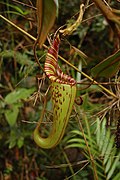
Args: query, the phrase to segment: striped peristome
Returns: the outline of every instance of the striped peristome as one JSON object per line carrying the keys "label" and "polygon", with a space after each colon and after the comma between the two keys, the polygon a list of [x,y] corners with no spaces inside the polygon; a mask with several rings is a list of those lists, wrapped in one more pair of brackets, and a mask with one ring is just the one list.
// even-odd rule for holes
{"label": "striped peristome", "polygon": [[50,87],[51,92],[53,109],[53,124],[50,132],[47,138],[41,137],[39,130],[41,123],[43,117],[41,115],[40,121],[34,131],[34,140],[38,146],[42,148],[49,149],[54,147],[59,143],[63,136],[65,132],[66,126],[67,126],[74,102],[76,94],[76,81],[71,77],[63,73],[58,64],[58,53],[60,41],[59,35],[57,35],[48,51],[46,58],[44,69],[46,74],[51,81],[51,89]]}
{"label": "striped peristome", "polygon": [[75,82],[74,78],[71,77],[66,74],[63,73],[58,64],[58,55],[60,40],[59,35],[57,35],[55,39],[54,39],[52,44],[48,51],[46,58],[46,60],[44,68],[45,71],[47,76],[48,76],[51,81],[60,83],[65,84],[75,85],[76,84],[76,80]]}

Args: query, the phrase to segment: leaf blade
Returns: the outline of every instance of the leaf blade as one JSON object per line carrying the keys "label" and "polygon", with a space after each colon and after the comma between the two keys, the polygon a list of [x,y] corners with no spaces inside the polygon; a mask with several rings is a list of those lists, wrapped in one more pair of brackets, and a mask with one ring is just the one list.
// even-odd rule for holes
{"label": "leaf blade", "polygon": [[22,99],[26,99],[27,98],[34,92],[34,88],[28,89],[24,88],[20,88],[16,90],[15,90],[7,95],[5,98],[5,102],[9,104],[15,103]]}
{"label": "leaf blade", "polygon": [[117,52],[111,55],[98,64],[93,68],[92,68],[91,72],[94,78],[95,77],[104,77],[108,78],[113,76],[120,68],[120,48]]}
{"label": "leaf blade", "polygon": [[6,110],[5,115],[5,117],[10,127],[11,125],[11,127],[14,126],[17,120],[18,114],[19,114],[19,110],[17,105],[15,105],[11,108],[13,109]]}
{"label": "leaf blade", "polygon": [[52,27],[54,23],[56,16],[58,4],[58,1],[56,0],[37,0],[36,7],[37,7],[37,11],[38,27],[38,42],[40,47],[42,46],[46,39],[47,35]]}

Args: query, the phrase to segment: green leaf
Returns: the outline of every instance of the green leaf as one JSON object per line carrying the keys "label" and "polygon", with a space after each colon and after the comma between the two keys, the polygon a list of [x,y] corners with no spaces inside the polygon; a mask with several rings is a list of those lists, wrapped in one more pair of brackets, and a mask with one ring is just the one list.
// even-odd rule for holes
{"label": "green leaf", "polygon": [[34,88],[29,89],[21,88],[19,89],[18,89],[8,94],[5,98],[5,102],[9,104],[11,104],[15,103],[19,100],[21,99],[25,99],[31,95],[34,91]]}
{"label": "green leaf", "polygon": [[104,143],[101,151],[102,151],[101,155],[104,156],[106,152],[107,147],[109,143],[110,136],[111,134],[110,135],[110,131],[109,128],[106,134]]}
{"label": "green leaf", "polygon": [[111,167],[112,163],[113,156],[111,156],[109,155],[108,161],[107,161],[105,169],[105,173],[108,173]]}
{"label": "green leaf", "polygon": [[15,58],[18,63],[22,65],[31,66],[35,65],[34,64],[34,62],[30,60],[27,54],[25,53],[21,53],[17,51],[11,50],[5,50],[1,52],[0,51],[0,56],[4,58],[11,58],[9,57],[14,58]]}
{"label": "green leaf", "polygon": [[72,139],[71,137],[70,141],[69,139],[67,143],[75,143],[82,144],[86,145],[84,139],[78,138],[74,138]]}
{"label": "green leaf", "polygon": [[38,27],[38,40],[40,47],[42,46],[45,41],[48,34],[54,23],[56,16],[58,4],[58,0],[37,0],[36,7],[37,7],[37,11]]}
{"label": "green leaf", "polygon": [[16,139],[14,139],[10,141],[9,145],[9,149],[13,148],[16,144]]}
{"label": "green leaf", "polygon": [[84,149],[86,148],[86,145],[77,143],[73,143],[71,144],[66,146],[66,148],[73,148],[71,147],[76,148],[74,147]]}
{"label": "green leaf", "polygon": [[5,111],[5,116],[7,121],[10,126],[14,126],[16,122],[18,116],[19,110],[17,105],[12,105],[12,108]]}
{"label": "green leaf", "polygon": [[115,74],[120,68],[120,48],[117,52],[112,55],[108,57],[98,64],[93,68],[92,69],[91,71],[93,76],[96,77],[104,77],[109,78],[115,75]]}
{"label": "green leaf", "polygon": [[120,178],[120,172],[117,174],[116,175],[113,180],[119,180]]}
{"label": "green leaf", "polygon": [[[22,7],[21,9],[20,6],[15,5],[4,2],[1,2],[1,3],[6,5],[7,6],[8,6],[12,8],[18,12],[20,12],[18,13],[22,15],[26,15],[30,12],[27,10],[23,11]],[[7,11],[8,14],[10,11]],[[14,11],[13,10],[13,12],[14,12]]]}
{"label": "green leaf", "polygon": [[99,143],[99,148],[101,152],[103,146],[106,142],[105,143],[106,130],[106,119],[102,119],[104,120],[101,122],[101,129],[100,130],[102,135],[101,135]]}
{"label": "green leaf", "polygon": [[100,135],[101,137],[100,130],[100,121],[97,117],[96,121],[96,125],[97,125],[96,129],[97,133],[96,134],[96,139],[98,145],[100,141]]}
{"label": "green leaf", "polygon": [[107,148],[106,151],[103,162],[103,164],[106,164],[112,151],[114,144],[114,136],[111,136],[111,139],[109,139],[109,143]]}
{"label": "green leaf", "polygon": [[109,172],[107,178],[110,179],[114,172],[116,168],[118,161],[119,163],[120,158],[120,154],[118,154],[118,155],[115,159]]}
{"label": "green leaf", "polygon": [[9,104],[10,108],[6,110],[5,111],[5,116],[7,121],[10,126],[14,126],[16,122],[18,115],[19,111],[19,107],[20,107],[23,105],[19,102],[18,101],[22,99],[26,99],[28,97],[34,92],[34,88],[29,89],[21,88],[19,89],[18,89],[8,94],[5,98],[6,105],[7,104]]}
{"label": "green leaf", "polygon": [[18,148],[21,148],[24,144],[24,137],[21,136],[18,140],[17,142]]}
{"label": "green leaf", "polygon": [[11,128],[10,135],[8,140],[9,146],[10,149],[14,147],[16,145],[17,139],[17,135],[15,130],[13,129],[15,128]]}

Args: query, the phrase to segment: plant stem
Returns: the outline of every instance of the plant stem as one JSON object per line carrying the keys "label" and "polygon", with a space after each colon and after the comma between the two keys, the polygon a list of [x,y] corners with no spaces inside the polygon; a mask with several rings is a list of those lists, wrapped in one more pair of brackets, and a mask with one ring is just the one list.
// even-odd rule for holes
{"label": "plant stem", "polygon": [[106,19],[114,22],[120,26],[120,17],[114,14],[111,9],[107,6],[105,4],[102,0],[93,0],[93,1],[102,12],[102,13],[106,18]]}
{"label": "plant stem", "polygon": [[96,166],[93,155],[92,154],[90,150],[88,142],[86,138],[82,124],[79,118],[79,115],[77,113],[76,108],[74,108],[75,112],[76,112],[77,116],[76,116],[79,123],[79,127],[81,131],[86,144],[88,152],[90,158],[91,164],[93,168],[93,170],[94,180],[98,180],[97,169],[96,171]]}
{"label": "plant stem", "polygon": [[36,41],[36,38],[31,35],[21,28],[16,25],[12,22],[3,16],[1,14],[0,17],[10,24],[21,32],[25,35],[32,39],[32,40]]}
{"label": "plant stem", "polygon": [[76,180],[76,178],[74,174],[75,174],[70,162],[68,158],[66,153],[63,151],[63,154],[66,161],[72,174],[73,180]]}
{"label": "plant stem", "polygon": [[[97,85],[106,92],[115,98],[118,98],[115,94],[100,84],[89,76],[83,72],[81,71],[76,67],[69,62],[65,59],[59,55],[58,57],[63,61],[74,69],[78,72],[82,74],[82,75],[88,79],[93,83]],[[12,22],[3,16],[1,14],[0,17],[10,24],[21,32],[25,35],[32,39],[32,40],[36,41],[37,39],[31,35],[21,28],[16,25]],[[43,47],[47,49],[49,48],[44,44],[43,43]]]}

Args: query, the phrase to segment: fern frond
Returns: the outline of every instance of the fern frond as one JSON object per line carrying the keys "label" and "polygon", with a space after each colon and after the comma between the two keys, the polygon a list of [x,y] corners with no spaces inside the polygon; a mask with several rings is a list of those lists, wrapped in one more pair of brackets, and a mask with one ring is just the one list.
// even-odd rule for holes
{"label": "fern frond", "polygon": [[[108,180],[112,178],[113,179],[118,180],[117,178],[120,176],[119,173],[119,169],[118,171],[115,170],[119,168],[118,167],[120,158],[120,153],[118,153],[115,147],[115,139],[114,135],[111,135],[110,129],[107,129],[106,126],[106,119],[104,119],[101,123],[99,119],[97,119],[96,122],[96,129],[95,133],[91,135],[92,139],[92,140],[90,138],[88,134],[84,132],[84,134],[88,143],[90,151],[95,160],[95,162],[99,179],[106,179]],[[73,130],[70,135],[70,138],[67,143],[68,143],[67,147],[66,148],[70,147],[74,147],[81,148],[89,162],[90,159],[89,154],[87,151],[88,150],[86,144],[86,142],[82,134],[83,133],[78,130]],[[91,144],[92,141],[92,145]],[[117,172],[117,175],[116,173]]]}
{"label": "fern frond", "polygon": [[112,165],[109,171],[108,172],[107,178],[110,179],[114,172],[118,163],[120,159],[120,152],[116,158],[115,156],[115,160],[114,160]]}
{"label": "fern frond", "polygon": [[120,178],[120,172],[118,173],[117,173],[115,177],[114,176],[113,180],[119,180]]}

